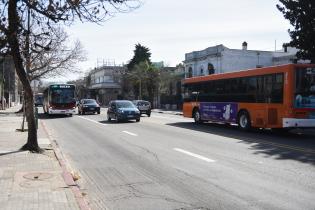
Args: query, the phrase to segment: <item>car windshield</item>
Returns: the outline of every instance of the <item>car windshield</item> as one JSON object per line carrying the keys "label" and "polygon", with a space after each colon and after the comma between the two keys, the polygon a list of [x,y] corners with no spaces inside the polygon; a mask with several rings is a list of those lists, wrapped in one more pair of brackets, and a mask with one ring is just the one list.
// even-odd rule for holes
{"label": "car windshield", "polygon": [[135,108],[134,104],[132,102],[128,101],[119,101],[121,102],[116,102],[117,108]]}
{"label": "car windshield", "polygon": [[150,105],[150,103],[146,101],[139,101],[138,104],[140,106],[146,106]]}
{"label": "car windshield", "polygon": [[93,99],[85,99],[87,100],[83,100],[83,104],[96,104],[96,101]]}

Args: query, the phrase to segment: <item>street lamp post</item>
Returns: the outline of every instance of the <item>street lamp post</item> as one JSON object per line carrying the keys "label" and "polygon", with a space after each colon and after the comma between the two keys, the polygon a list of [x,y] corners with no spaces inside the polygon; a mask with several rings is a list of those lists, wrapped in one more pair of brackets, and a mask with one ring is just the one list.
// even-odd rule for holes
{"label": "street lamp post", "polygon": [[142,99],[141,86],[141,79],[142,78],[138,77],[139,81],[139,96],[138,100],[141,100]]}
{"label": "street lamp post", "polygon": [[1,102],[2,100],[1,106],[3,107],[0,107],[4,110],[5,109],[4,100],[4,90],[5,86],[4,85],[5,81],[4,70],[5,64],[4,66],[5,58],[3,55],[2,68],[2,87]]}

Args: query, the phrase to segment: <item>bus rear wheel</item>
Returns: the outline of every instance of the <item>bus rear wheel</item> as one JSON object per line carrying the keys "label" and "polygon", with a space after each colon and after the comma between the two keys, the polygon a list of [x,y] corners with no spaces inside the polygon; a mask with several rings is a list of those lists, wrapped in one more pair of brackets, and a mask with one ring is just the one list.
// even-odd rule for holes
{"label": "bus rear wheel", "polygon": [[195,123],[197,123],[201,124],[203,121],[201,119],[201,115],[199,109],[196,109],[195,111],[194,109],[193,116]]}
{"label": "bus rear wheel", "polygon": [[241,130],[247,131],[251,129],[251,124],[250,117],[247,111],[241,111],[238,116],[238,125]]}

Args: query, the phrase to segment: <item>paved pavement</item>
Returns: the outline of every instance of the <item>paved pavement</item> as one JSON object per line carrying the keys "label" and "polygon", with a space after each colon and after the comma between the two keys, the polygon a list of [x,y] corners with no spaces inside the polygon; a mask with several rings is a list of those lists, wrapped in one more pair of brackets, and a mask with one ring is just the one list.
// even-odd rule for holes
{"label": "paved pavement", "polygon": [[41,148],[45,149],[44,154],[37,154],[19,150],[26,142],[27,136],[27,132],[19,132],[15,130],[21,127],[22,115],[13,113],[21,107],[16,106],[5,110],[0,110],[0,199],[0,209],[8,210],[15,209],[72,209],[80,209],[80,205],[76,199],[77,194],[73,193],[74,189],[64,181],[65,173],[56,157],[50,141],[41,123],[39,123],[38,138],[39,144]]}
{"label": "paved pavement", "polygon": [[57,140],[63,152],[71,164],[81,176],[78,183],[87,195],[92,209],[143,209],[162,210],[187,209],[306,209],[314,210],[315,204],[314,196],[315,188],[314,180],[315,176],[315,147],[314,136],[286,134],[275,134],[269,131],[242,132],[235,126],[230,126],[208,123],[197,125],[191,119],[164,113],[152,113],[151,117],[143,116],[140,122],[107,122],[105,109],[98,115],[75,115],[71,117],[59,116],[43,117],[43,121],[52,137]]}

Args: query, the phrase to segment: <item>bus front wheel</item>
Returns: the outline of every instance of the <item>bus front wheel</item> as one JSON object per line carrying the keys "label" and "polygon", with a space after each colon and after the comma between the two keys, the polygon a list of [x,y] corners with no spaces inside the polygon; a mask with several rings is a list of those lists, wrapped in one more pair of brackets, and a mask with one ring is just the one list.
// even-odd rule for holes
{"label": "bus front wheel", "polygon": [[250,130],[251,126],[250,116],[249,115],[247,111],[241,111],[238,116],[238,125],[240,129],[246,131]]}
{"label": "bus front wheel", "polygon": [[200,123],[198,124],[202,123],[201,117],[199,109],[196,109],[195,111],[194,109],[193,116],[195,123]]}

